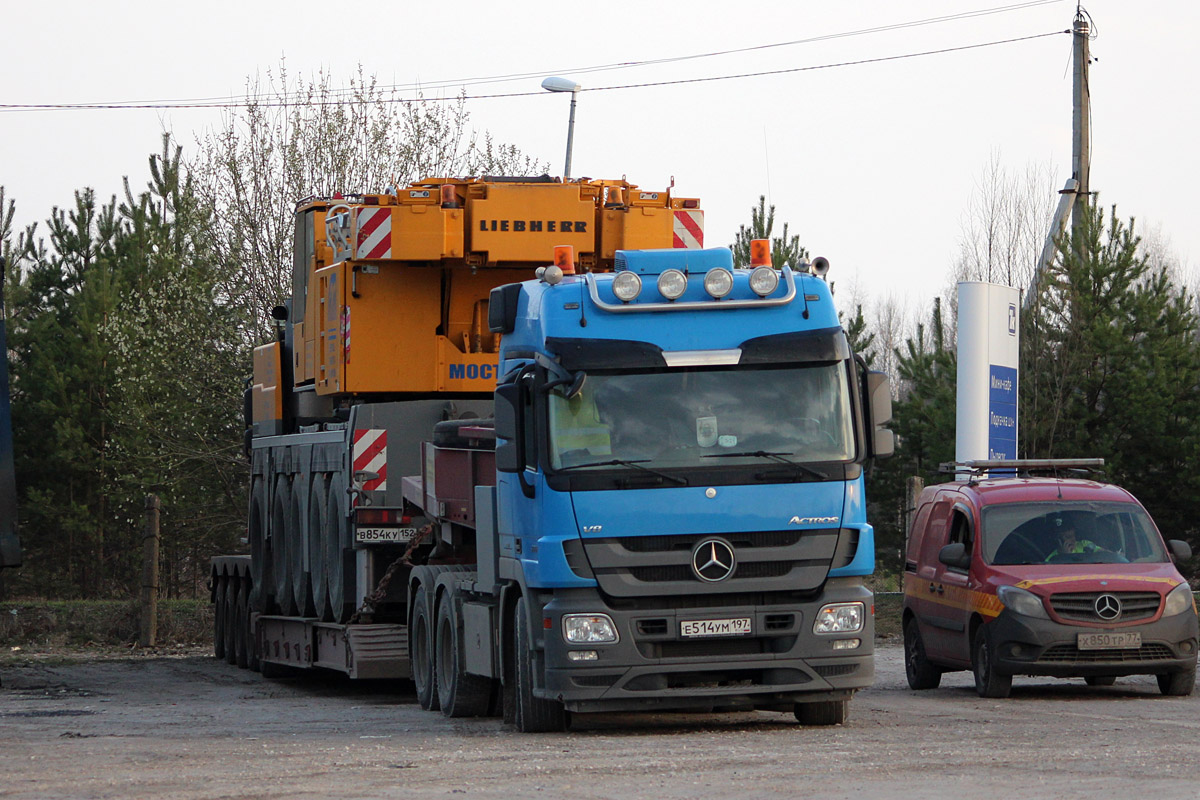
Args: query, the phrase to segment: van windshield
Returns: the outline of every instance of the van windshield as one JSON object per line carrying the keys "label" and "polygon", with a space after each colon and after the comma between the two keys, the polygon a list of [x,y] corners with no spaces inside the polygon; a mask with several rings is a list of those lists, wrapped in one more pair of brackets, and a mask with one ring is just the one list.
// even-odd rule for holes
{"label": "van windshield", "polygon": [[1004,565],[1054,563],[1099,563],[1166,562],[1168,558],[1160,536],[1144,509],[1132,503],[1095,503],[1061,501],[1020,504],[1003,504],[986,507],[983,511],[982,540],[984,558],[989,564]]}

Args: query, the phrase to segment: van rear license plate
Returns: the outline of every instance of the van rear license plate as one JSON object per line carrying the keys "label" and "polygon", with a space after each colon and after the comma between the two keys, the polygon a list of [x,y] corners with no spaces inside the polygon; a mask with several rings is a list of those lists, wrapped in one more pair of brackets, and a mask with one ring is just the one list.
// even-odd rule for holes
{"label": "van rear license plate", "polygon": [[1140,632],[1102,632],[1100,633],[1083,633],[1077,634],[1077,646],[1079,650],[1097,650],[1138,648],[1142,645]]}
{"label": "van rear license plate", "polygon": [[356,529],[356,541],[360,543],[405,542],[409,542],[417,534],[417,529],[412,527],[361,527]]}
{"label": "van rear license plate", "polygon": [[714,636],[730,636],[747,635],[752,633],[751,618],[732,618],[728,619],[688,620],[680,621],[680,636],[690,638]]}

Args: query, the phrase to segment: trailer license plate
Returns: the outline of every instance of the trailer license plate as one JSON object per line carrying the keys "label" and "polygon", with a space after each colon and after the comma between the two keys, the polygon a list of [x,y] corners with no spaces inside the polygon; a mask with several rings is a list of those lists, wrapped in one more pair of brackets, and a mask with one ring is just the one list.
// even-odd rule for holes
{"label": "trailer license plate", "polygon": [[747,635],[752,633],[751,618],[732,618],[730,619],[687,620],[680,622],[680,633],[682,637],[690,638],[714,636],[728,636]]}
{"label": "trailer license plate", "polygon": [[395,542],[410,542],[417,533],[417,529],[412,527],[361,527],[356,529],[356,541],[362,543]]}
{"label": "trailer license plate", "polygon": [[1077,634],[1077,646],[1079,650],[1095,650],[1139,648],[1141,644],[1141,637],[1140,632],[1099,632],[1095,633],[1083,633]]}

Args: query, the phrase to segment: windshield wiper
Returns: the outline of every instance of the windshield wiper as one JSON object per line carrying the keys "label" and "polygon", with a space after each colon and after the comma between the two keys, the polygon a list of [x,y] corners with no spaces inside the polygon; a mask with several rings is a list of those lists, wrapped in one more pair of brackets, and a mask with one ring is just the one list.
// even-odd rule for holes
{"label": "windshield wiper", "polygon": [[704,455],[703,458],[723,458],[748,457],[767,458],[790,466],[813,477],[823,480],[828,480],[828,475],[822,472],[785,457],[795,455],[790,452],[772,452],[759,450],[734,453],[724,453]]}
{"label": "windshield wiper", "polygon": [[558,471],[562,472],[592,467],[615,466],[622,466],[631,467],[655,475],[679,485],[688,485],[688,480],[642,465],[652,459],[627,460],[623,459],[613,459],[606,461],[592,462],[561,467]]}

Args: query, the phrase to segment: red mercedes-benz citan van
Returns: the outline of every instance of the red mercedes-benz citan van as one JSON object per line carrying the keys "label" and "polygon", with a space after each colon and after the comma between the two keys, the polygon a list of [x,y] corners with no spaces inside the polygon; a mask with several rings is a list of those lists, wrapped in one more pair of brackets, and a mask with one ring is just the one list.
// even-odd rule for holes
{"label": "red mercedes-benz citan van", "polygon": [[[1035,473],[1102,464],[1098,459],[1070,461],[969,462],[951,469],[972,473],[968,480],[928,487],[920,496],[906,547],[903,623],[907,680],[912,689],[937,688],[943,671],[972,669],[980,697],[1008,697],[1014,675],[1082,677],[1092,686],[1111,685],[1119,675],[1154,674],[1164,695],[1191,695],[1196,677],[1198,623],[1193,593],[1173,562],[1191,557],[1190,545],[1178,539],[1165,543],[1148,513],[1130,493],[1116,486],[1089,480],[1029,476]],[[983,478],[979,473],[1004,467],[1017,470],[1019,477]]]}

